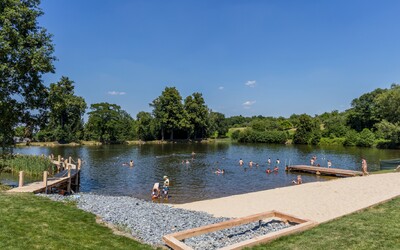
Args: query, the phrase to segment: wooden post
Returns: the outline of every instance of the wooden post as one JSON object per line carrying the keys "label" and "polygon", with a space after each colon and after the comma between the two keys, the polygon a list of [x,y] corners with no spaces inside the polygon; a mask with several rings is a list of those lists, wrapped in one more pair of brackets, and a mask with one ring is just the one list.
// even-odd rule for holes
{"label": "wooden post", "polygon": [[68,181],[67,192],[70,193],[71,191],[71,165],[68,165]]}
{"label": "wooden post", "polygon": [[78,158],[78,161],[77,170],[80,171],[82,162],[80,158]]}
{"label": "wooden post", "polygon": [[19,173],[19,187],[23,187],[24,183],[24,173],[25,172],[21,171]]}
{"label": "wooden post", "polygon": [[61,155],[58,155],[58,162],[62,163],[61,162]]}
{"label": "wooden post", "polygon": [[66,158],[64,161],[64,167],[63,165],[64,169],[67,169],[68,165],[68,161]]}
{"label": "wooden post", "polygon": [[49,193],[48,192],[47,182],[48,180],[48,171],[44,171],[43,174],[43,182],[45,189],[45,194]]}

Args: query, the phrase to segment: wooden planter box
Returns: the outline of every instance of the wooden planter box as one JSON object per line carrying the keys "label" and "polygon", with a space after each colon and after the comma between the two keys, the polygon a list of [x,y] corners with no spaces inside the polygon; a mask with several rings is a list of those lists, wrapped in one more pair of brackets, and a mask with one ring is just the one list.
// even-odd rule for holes
{"label": "wooden planter box", "polygon": [[313,221],[302,219],[275,211],[271,211],[235,219],[219,223],[204,226],[183,231],[163,236],[163,239],[166,244],[173,249],[178,250],[192,250],[192,248],[185,244],[182,240],[204,234],[229,228],[262,220],[266,221],[267,220],[277,219],[284,222],[290,222],[299,223],[297,225],[274,232],[272,232],[262,236],[258,236],[249,240],[246,240],[220,249],[228,250],[229,249],[239,249],[256,245],[267,242],[282,236],[303,231],[311,228],[317,225],[317,223]]}

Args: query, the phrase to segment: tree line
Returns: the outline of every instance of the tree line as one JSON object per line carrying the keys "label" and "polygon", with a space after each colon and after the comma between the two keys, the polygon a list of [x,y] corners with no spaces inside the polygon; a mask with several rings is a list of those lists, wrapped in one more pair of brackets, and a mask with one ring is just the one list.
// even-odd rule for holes
{"label": "tree line", "polygon": [[387,89],[376,89],[353,100],[350,109],[343,112],[334,111],[312,116],[305,114],[293,114],[289,118],[256,116],[252,117],[235,116],[226,118],[224,114],[215,112],[208,108],[201,93],[195,93],[183,99],[176,87],[166,87],[162,93],[150,103],[153,112],[139,112],[134,118],[118,105],[105,102],[90,104],[87,123],[83,119],[88,106],[84,98],[76,95],[74,82],[65,76],[48,87],[43,83],[43,75],[55,72],[54,62],[55,60],[52,36],[45,28],[39,26],[37,20],[43,13],[39,6],[40,0],[3,0],[0,5],[0,138],[2,149],[14,144],[14,136],[35,139],[39,141],[57,141],[64,143],[85,140],[94,140],[106,143],[114,143],[130,140],[201,139],[211,137],[225,137],[229,128],[233,128],[227,135],[240,142],[286,143],[303,144],[338,144],[347,146],[380,147],[400,147],[400,86],[396,84]]}

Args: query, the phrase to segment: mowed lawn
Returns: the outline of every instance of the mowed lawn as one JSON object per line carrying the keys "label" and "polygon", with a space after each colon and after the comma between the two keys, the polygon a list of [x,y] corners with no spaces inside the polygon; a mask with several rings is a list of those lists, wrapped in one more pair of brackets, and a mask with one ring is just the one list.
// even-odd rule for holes
{"label": "mowed lawn", "polygon": [[0,192],[0,249],[89,249],[153,249],[152,247],[137,242],[129,238],[113,234],[112,230],[95,222],[95,215],[94,215],[76,208],[74,204],[55,202],[43,197],[38,197],[32,194],[8,194]]}
{"label": "mowed lawn", "polygon": [[386,203],[337,219],[333,221],[322,224],[310,230],[297,234],[280,238],[270,243],[252,248],[253,250],[270,249],[311,249],[309,250],[352,249],[356,250],[365,249],[400,249],[400,197]]}

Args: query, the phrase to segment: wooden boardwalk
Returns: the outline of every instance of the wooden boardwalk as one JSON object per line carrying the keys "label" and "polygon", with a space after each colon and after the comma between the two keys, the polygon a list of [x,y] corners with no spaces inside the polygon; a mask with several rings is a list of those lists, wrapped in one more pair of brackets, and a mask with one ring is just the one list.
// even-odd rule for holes
{"label": "wooden boardwalk", "polygon": [[349,170],[334,168],[318,167],[314,166],[302,165],[294,165],[292,166],[288,166],[286,167],[286,171],[300,172],[305,172],[320,175],[327,175],[343,177],[348,177],[361,176],[364,174],[360,171],[357,171]]}
{"label": "wooden boardwalk", "polygon": [[19,186],[15,188],[9,190],[6,192],[15,193],[34,193],[51,192],[53,187],[59,190],[64,190],[71,193],[71,186],[74,185],[77,189],[79,185],[80,170],[81,166],[81,161],[82,160],[78,159],[78,165],[72,164],[71,161],[71,157],[68,162],[66,159],[63,163],[61,160],[59,155],[59,161],[53,160],[52,159],[52,163],[57,166],[57,167],[60,172],[54,175],[54,177],[48,178],[48,173],[46,170],[43,174],[43,181],[40,181],[24,184],[23,172],[20,172]]}

